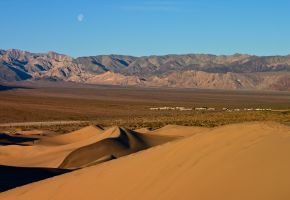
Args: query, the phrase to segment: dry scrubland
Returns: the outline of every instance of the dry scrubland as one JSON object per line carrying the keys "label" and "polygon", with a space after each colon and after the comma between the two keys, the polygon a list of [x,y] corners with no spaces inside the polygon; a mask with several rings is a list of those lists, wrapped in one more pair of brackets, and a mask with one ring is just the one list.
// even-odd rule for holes
{"label": "dry scrubland", "polygon": [[[57,125],[40,128],[49,129],[58,132],[68,132],[89,124],[97,124],[105,126],[117,125],[129,128],[138,128],[142,127],[157,128],[161,127],[167,124],[192,125],[211,127],[219,125],[248,121],[275,121],[285,123],[290,123],[290,93],[284,92],[235,91],[212,90],[174,89],[156,89],[128,88],[105,86],[93,86],[71,85],[64,87],[55,86],[43,87],[37,87],[30,85],[28,89],[23,88],[10,90],[0,91],[0,123],[21,122],[56,121],[63,120],[89,121],[89,122],[72,125]],[[205,106],[220,109],[224,107],[231,108],[271,108],[275,110],[282,110],[277,112],[269,111],[256,111],[224,112],[220,111],[212,112],[180,111],[152,111],[148,109],[151,107],[161,107],[164,106],[174,106],[197,107]],[[40,127],[26,126],[21,129],[31,129]]]}

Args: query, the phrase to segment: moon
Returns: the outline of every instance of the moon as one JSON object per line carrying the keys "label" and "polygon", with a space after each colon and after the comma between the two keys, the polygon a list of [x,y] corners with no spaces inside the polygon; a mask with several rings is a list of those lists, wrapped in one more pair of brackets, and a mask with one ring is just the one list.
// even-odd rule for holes
{"label": "moon", "polygon": [[81,14],[78,14],[77,18],[78,22],[82,22],[84,19],[84,14],[80,13]]}

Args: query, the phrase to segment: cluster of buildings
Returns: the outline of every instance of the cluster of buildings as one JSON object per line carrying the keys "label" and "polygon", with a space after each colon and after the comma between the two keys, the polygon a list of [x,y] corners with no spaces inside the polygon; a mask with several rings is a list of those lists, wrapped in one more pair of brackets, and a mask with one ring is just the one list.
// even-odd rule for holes
{"label": "cluster of buildings", "polygon": [[153,107],[149,109],[152,110],[171,110],[186,111],[193,111],[191,110],[200,111],[214,111],[217,109],[213,108],[202,107],[198,108],[194,108],[178,107],[170,107],[164,106],[166,107]]}
{"label": "cluster of buildings", "polygon": [[153,107],[149,109],[152,110],[172,110],[187,111],[191,111],[192,109],[193,108],[178,107]]}
{"label": "cluster of buildings", "polygon": [[[215,108],[209,107],[211,108],[205,107],[188,108],[184,107],[171,107],[166,106],[162,107],[152,107],[148,109],[153,110],[169,110],[186,111],[193,111],[191,110],[200,111],[214,111],[218,110]],[[227,108],[222,108],[222,111],[229,112],[249,111],[269,111],[273,110],[269,108],[246,108],[242,109],[238,108],[231,108],[233,109]]]}
{"label": "cluster of buildings", "polygon": [[229,112],[238,112],[243,110],[246,111],[272,111],[272,109],[268,108],[246,108],[242,109],[236,108],[234,109],[224,108],[221,110]]}
{"label": "cluster of buildings", "polygon": [[256,109],[250,108],[244,108],[245,111],[272,111],[272,109],[270,108],[265,108],[267,109],[263,108],[254,108]]}

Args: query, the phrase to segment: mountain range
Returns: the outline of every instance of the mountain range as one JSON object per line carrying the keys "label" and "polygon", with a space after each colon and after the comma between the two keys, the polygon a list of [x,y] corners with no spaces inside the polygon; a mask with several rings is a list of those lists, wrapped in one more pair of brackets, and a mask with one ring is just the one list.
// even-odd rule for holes
{"label": "mountain range", "polygon": [[73,58],[69,56],[53,52],[43,53],[32,53],[20,50],[12,49],[7,50],[0,50],[0,82],[5,83],[20,81],[40,81],[38,80],[72,82],[90,84],[118,85],[131,86],[154,87],[194,88],[213,89],[239,89],[262,90],[281,90],[290,91],[290,55],[286,56],[258,56],[242,54],[237,54],[226,56],[220,56],[208,54],[164,55],[166,56],[149,56],[139,57],[119,55],[103,55]]}

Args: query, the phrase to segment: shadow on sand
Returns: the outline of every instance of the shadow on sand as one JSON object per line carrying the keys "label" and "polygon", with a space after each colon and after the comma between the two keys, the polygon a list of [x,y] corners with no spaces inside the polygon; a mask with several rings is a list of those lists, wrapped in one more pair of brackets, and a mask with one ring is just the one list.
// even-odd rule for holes
{"label": "shadow on sand", "polygon": [[34,142],[34,141],[39,139],[35,138],[27,137],[15,136],[11,136],[7,134],[3,133],[0,133],[0,145],[21,145],[23,146],[28,144],[24,144],[22,143],[29,142]]}
{"label": "shadow on sand", "polygon": [[49,168],[34,168],[18,167],[6,166],[0,165],[0,192],[2,192],[21,186],[34,182],[42,180],[48,178],[66,173],[72,171],[70,170],[65,169]]}

